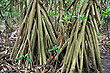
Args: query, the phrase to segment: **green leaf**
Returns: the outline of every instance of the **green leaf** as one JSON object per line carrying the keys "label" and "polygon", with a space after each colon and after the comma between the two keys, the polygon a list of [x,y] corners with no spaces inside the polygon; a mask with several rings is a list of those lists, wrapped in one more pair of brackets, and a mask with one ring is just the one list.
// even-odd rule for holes
{"label": "green leaf", "polygon": [[69,15],[72,15],[71,11],[70,13],[69,11]]}
{"label": "green leaf", "polygon": [[66,20],[67,20],[67,14],[66,17],[65,15],[63,19]]}
{"label": "green leaf", "polygon": [[52,50],[55,50],[57,48],[53,47],[52,46]]}
{"label": "green leaf", "polygon": [[55,49],[57,49],[57,45],[55,45]]}
{"label": "green leaf", "polygon": [[22,53],[21,57],[25,58],[25,57]]}
{"label": "green leaf", "polygon": [[25,59],[29,62],[32,62],[32,60],[28,58]]}
{"label": "green leaf", "polygon": [[54,15],[54,13],[50,13],[50,15]]}
{"label": "green leaf", "polygon": [[83,20],[87,19],[87,17],[83,17]]}
{"label": "green leaf", "polygon": [[54,49],[50,49],[50,50],[47,51],[49,52],[54,51],[52,50]]}
{"label": "green leaf", "polygon": [[23,2],[23,0],[19,0],[22,2]]}
{"label": "green leaf", "polygon": [[19,57],[14,60],[20,60],[24,57]]}
{"label": "green leaf", "polygon": [[72,17],[72,19],[77,19],[74,17]]}
{"label": "green leaf", "polygon": [[103,34],[99,33],[96,35],[100,36]]}
{"label": "green leaf", "polygon": [[78,2],[79,4],[81,0],[79,0]]}
{"label": "green leaf", "polygon": [[106,20],[108,17],[108,15],[105,15]]}
{"label": "green leaf", "polygon": [[82,16],[78,17],[82,20],[88,19],[86,18],[88,17],[83,17]]}
{"label": "green leaf", "polygon": [[2,30],[2,27],[0,25],[0,30]]}
{"label": "green leaf", "polygon": [[55,47],[55,49],[58,49],[59,48],[56,44]]}
{"label": "green leaf", "polygon": [[104,13],[105,13],[105,11],[101,11]]}
{"label": "green leaf", "polygon": [[64,0],[68,2],[71,0]]}
{"label": "green leaf", "polygon": [[58,50],[56,50],[57,53],[61,53],[60,52],[59,48]]}
{"label": "green leaf", "polygon": [[108,13],[110,13],[110,8],[107,8],[106,11]]}
{"label": "green leaf", "polygon": [[25,57],[29,56],[29,53],[28,53],[24,55],[26,56]]}

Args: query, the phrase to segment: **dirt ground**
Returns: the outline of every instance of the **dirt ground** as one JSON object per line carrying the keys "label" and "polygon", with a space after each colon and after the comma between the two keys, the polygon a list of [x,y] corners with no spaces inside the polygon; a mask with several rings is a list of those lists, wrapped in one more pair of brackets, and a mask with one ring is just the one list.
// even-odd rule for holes
{"label": "dirt ground", "polygon": [[110,73],[110,50],[106,50],[108,51],[101,51],[101,56],[102,68],[103,73]]}
{"label": "dirt ground", "polygon": [[[13,44],[16,38],[17,31],[12,31],[14,32],[9,33],[9,38],[10,42],[8,42],[6,41],[6,37],[5,33],[0,32],[0,73],[13,73],[15,71],[16,73],[16,70],[21,69],[23,69],[21,67],[16,64],[15,63],[14,61],[9,59],[9,56],[12,48],[14,44]],[[100,50],[101,59],[102,65],[102,69],[103,73],[110,73],[110,41],[107,37],[106,34],[104,34],[98,37]]]}

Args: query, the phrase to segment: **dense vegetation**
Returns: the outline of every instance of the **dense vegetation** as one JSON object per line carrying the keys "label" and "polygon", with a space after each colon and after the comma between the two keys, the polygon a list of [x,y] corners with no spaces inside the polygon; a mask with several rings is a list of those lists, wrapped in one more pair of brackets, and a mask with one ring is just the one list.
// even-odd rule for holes
{"label": "dense vegetation", "polygon": [[[98,41],[98,37],[102,35],[99,29],[102,29],[103,26],[107,25],[107,35],[108,39],[110,39],[109,34],[109,28],[110,9],[109,4],[110,2],[106,0],[27,0],[1,0],[0,3],[0,24],[5,24],[7,32],[7,42],[9,37],[8,33],[14,31],[15,31],[14,26],[19,26],[17,37],[12,50],[11,51],[10,59],[16,60],[16,61],[19,65],[23,65],[27,68],[34,68],[34,66],[39,65],[51,65],[53,66],[55,71],[52,72],[57,72],[60,68],[61,73],[65,72],[68,73],[73,73],[77,72],[80,73],[85,72],[89,73],[94,72],[90,69],[93,68],[95,73],[102,73],[102,69],[100,55],[100,51]],[[4,28],[0,26],[0,31]]]}

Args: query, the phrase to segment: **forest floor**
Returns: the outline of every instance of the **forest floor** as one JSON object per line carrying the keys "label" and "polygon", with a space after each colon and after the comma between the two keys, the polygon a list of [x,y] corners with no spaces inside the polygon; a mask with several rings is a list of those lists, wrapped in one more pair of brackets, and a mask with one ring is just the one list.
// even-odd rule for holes
{"label": "forest floor", "polygon": [[[17,73],[19,69],[20,70],[23,71],[23,68],[21,66],[17,65],[18,64],[14,62],[16,61],[10,59],[10,54],[12,49],[14,45],[14,43],[17,37],[17,30],[11,32],[6,32],[3,30],[4,31],[0,31],[0,73],[15,73],[16,72]],[[107,37],[105,33],[104,35],[104,31],[102,35],[98,37],[100,50],[101,57],[102,67],[103,73],[110,73],[110,41]],[[6,34],[8,33],[8,37],[6,37],[7,35]],[[5,39],[8,38],[8,40]]]}
{"label": "forest floor", "polygon": [[[98,37],[99,41],[100,52],[102,65],[102,69],[103,73],[110,73],[110,35],[108,39],[107,34],[107,32],[106,27],[103,27],[101,30],[102,35]],[[110,34],[110,30],[108,31]],[[110,27],[108,28],[110,29]]]}

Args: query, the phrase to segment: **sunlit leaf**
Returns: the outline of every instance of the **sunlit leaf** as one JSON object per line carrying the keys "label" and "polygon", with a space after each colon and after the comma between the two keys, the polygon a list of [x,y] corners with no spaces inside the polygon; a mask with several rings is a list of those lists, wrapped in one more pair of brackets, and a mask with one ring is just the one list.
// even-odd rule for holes
{"label": "sunlit leaf", "polygon": [[28,53],[24,55],[26,56],[25,57],[29,56],[29,53]]}
{"label": "sunlit leaf", "polygon": [[32,60],[28,58],[25,59],[29,62],[32,62]]}
{"label": "sunlit leaf", "polygon": [[96,35],[100,36],[103,34],[99,33]]}
{"label": "sunlit leaf", "polygon": [[19,57],[14,60],[21,60],[22,58],[23,57]]}

